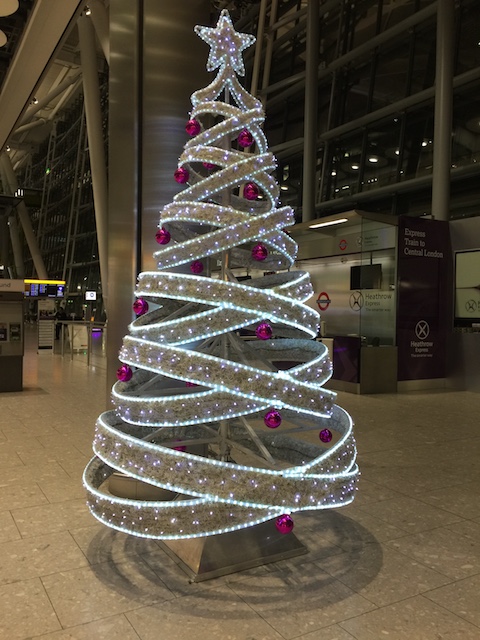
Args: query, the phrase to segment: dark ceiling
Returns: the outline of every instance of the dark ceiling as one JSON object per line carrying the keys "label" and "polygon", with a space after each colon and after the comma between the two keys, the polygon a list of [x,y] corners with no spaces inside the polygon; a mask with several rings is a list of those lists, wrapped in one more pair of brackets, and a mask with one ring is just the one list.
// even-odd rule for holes
{"label": "dark ceiling", "polygon": [[9,66],[24,30],[30,12],[34,4],[35,0],[19,0],[19,7],[17,11],[10,16],[0,17],[0,28],[5,34],[7,38],[6,44],[0,48],[0,91],[8,70]]}

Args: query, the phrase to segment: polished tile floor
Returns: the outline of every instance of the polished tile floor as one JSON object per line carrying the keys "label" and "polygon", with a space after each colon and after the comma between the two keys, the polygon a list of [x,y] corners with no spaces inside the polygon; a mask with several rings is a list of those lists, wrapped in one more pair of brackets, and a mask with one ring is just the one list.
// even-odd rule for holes
{"label": "polished tile floor", "polygon": [[362,475],[355,503],[342,510],[295,516],[295,532],[310,551],[305,556],[193,585],[158,543],[117,534],[95,522],[86,508],[80,475],[90,455],[94,421],[105,406],[105,366],[103,358],[94,358],[94,366],[86,367],[85,356],[65,357],[43,351],[37,354],[33,332],[25,357],[24,392],[0,394],[0,640],[42,639],[47,640],[282,640],[480,640],[480,395],[467,392],[440,392],[363,396],[339,394],[338,403],[350,411],[355,421]]}

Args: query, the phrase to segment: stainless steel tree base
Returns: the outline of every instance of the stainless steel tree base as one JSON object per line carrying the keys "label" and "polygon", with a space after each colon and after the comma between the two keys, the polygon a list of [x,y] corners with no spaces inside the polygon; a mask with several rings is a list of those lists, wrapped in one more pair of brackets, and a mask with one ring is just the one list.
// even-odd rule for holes
{"label": "stainless steel tree base", "polygon": [[278,533],[273,520],[255,526],[214,536],[188,539],[172,540],[164,540],[160,542],[165,551],[175,560],[188,576],[191,582],[199,582],[304,554],[309,551],[293,533],[285,534]]}

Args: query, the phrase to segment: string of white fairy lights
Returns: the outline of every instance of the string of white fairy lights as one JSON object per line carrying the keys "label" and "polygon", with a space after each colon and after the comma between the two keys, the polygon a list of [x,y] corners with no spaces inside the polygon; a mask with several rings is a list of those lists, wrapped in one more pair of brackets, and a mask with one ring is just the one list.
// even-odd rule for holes
{"label": "string of white fairy lights", "polygon": [[[93,448],[95,455],[83,473],[92,515],[111,527],[135,535],[157,538],[178,538],[204,536],[244,528],[276,517],[291,528],[286,515],[295,511],[336,507],[352,501],[358,472],[351,418],[334,403],[335,394],[323,388],[332,373],[326,346],[311,340],[318,330],[318,314],[304,303],[313,293],[307,273],[286,271],[293,265],[297,246],[283,229],[295,222],[290,207],[277,207],[279,188],[271,174],[276,165],[260,126],[264,119],[262,105],[241,86],[236,75],[244,72],[241,51],[252,43],[254,37],[235,32],[227,11],[222,11],[216,28],[196,27],[197,33],[212,46],[207,67],[220,70],[211,85],[193,94],[190,130],[193,134],[179,160],[175,179],[186,186],[162,212],[157,239],[163,247],[154,254],[159,271],[140,273],[135,294],[137,319],[132,322],[120,353],[119,379],[111,392],[115,408],[98,417]],[[264,420],[267,427],[254,437],[281,463],[268,468],[238,464],[229,460],[196,455],[188,449],[188,440],[218,442],[214,426],[221,421],[230,420],[229,443],[256,451],[239,419]],[[255,346],[239,361],[197,348],[199,340],[213,345],[216,338],[246,327],[257,328]],[[132,500],[111,495],[107,481],[115,470],[168,492],[173,500]],[[205,277],[206,261],[229,252],[231,268],[259,266],[279,273],[241,283]],[[321,444],[312,445],[275,430],[282,420],[291,422],[299,418],[320,431]],[[223,143],[241,135],[256,145],[252,154]],[[212,115],[214,125],[202,129],[201,120]],[[254,196],[242,197],[241,186],[249,187]],[[175,272],[190,263],[191,274]],[[224,91],[235,104],[218,99]],[[220,194],[231,192],[227,206]],[[279,369],[275,363],[289,361],[287,368]],[[171,381],[162,387],[156,381]]]}

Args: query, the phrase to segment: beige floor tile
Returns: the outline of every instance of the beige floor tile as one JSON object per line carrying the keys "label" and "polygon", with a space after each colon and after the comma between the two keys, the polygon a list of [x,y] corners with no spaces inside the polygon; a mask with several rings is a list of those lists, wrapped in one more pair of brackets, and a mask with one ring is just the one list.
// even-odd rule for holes
{"label": "beige floor tile", "polygon": [[203,593],[199,592],[193,596],[187,596],[152,607],[139,609],[127,613],[126,616],[136,630],[142,640],[158,640],[159,629],[161,629],[162,637],[174,640],[209,640],[213,638],[225,640],[283,640],[282,635],[276,631],[239,598],[230,591],[227,586],[221,589],[205,589]]}
{"label": "beige floor tile", "polygon": [[389,500],[373,504],[368,504],[362,507],[363,511],[368,514],[384,521],[391,525],[410,533],[425,531],[460,521],[463,518],[442,509],[428,505],[421,501],[411,497],[406,496]]}
{"label": "beige floor tile", "polygon": [[354,636],[349,633],[337,625],[330,626],[332,627],[323,628],[319,631],[315,631],[298,637],[294,640],[355,640]]}
{"label": "beige floor tile", "polygon": [[18,529],[9,511],[0,512],[0,543],[8,541],[20,539],[20,534]]}
{"label": "beige floor tile", "polygon": [[129,535],[113,530],[98,522],[91,516],[91,526],[71,530],[70,533],[84,553],[91,564],[98,564],[107,562],[120,563],[127,561],[130,556],[143,556],[151,552],[159,552],[160,550],[156,541],[137,537]]}
{"label": "beige floor tile", "polygon": [[444,528],[409,536],[388,542],[387,545],[452,579],[461,579],[475,574],[480,573],[480,545],[471,540],[448,529]]}
{"label": "beige floor tile", "polygon": [[24,464],[17,452],[13,451],[13,452],[8,450],[4,452],[0,452],[0,468],[3,470],[10,469],[8,468],[23,467]]}
{"label": "beige floor tile", "polygon": [[464,482],[454,487],[441,489],[423,494],[419,499],[433,506],[436,506],[466,519],[472,519],[480,516],[480,482],[474,483]]}
{"label": "beige floor tile", "polygon": [[428,592],[424,596],[448,610],[471,623],[479,627],[479,638],[480,636],[480,574],[476,575]]}
{"label": "beige floor tile", "polygon": [[88,564],[87,560],[71,536],[67,533],[52,534],[5,542],[0,545],[0,585],[36,577],[40,577],[54,573],[84,566]]}
{"label": "beige floor tile", "polygon": [[65,481],[63,478],[61,481],[49,479],[44,480],[40,479],[38,480],[38,484],[50,503],[56,503],[83,498],[85,500],[86,493],[80,478],[76,479],[68,477]]}
{"label": "beige floor tile", "polygon": [[76,626],[170,599],[175,597],[152,570],[139,558],[135,557],[128,562],[122,563],[109,562],[46,576],[42,580],[49,598],[61,623],[65,627]]}
{"label": "beige floor tile", "polygon": [[23,486],[30,485],[44,481],[54,481],[61,485],[63,482],[67,481],[71,478],[62,467],[56,462],[50,462],[42,465],[28,466],[24,465],[4,470],[0,468],[0,484],[4,486],[6,485],[11,486]]}
{"label": "beige floor tile", "polygon": [[19,509],[36,506],[48,503],[48,500],[39,487],[35,482],[30,481],[20,485],[0,484],[0,511]]}
{"label": "beige floor tile", "polygon": [[422,596],[415,597],[365,614],[341,623],[340,626],[352,634],[356,640],[379,640],[384,638],[390,640],[478,640],[480,629],[460,619],[456,616]]}
{"label": "beige floor tile", "polygon": [[39,578],[0,586],[0,638],[7,640],[27,640],[33,637],[62,628],[51,605]]}
{"label": "beige floor tile", "polygon": [[468,538],[476,544],[480,543],[480,519],[476,520],[467,520],[447,526],[446,528],[450,530]]}
{"label": "beige floor tile", "polygon": [[54,504],[47,504],[26,509],[15,509],[11,512],[22,537],[26,537],[38,536],[47,533],[53,533],[92,525],[96,521],[90,513],[86,505],[85,498],[78,499]]}
{"label": "beige floor tile", "polygon": [[230,585],[233,591],[257,613],[287,639],[294,638],[303,634],[326,627],[373,609],[375,605],[323,571],[316,564],[306,563],[291,569],[257,576]]}
{"label": "beige floor tile", "polygon": [[355,554],[344,554],[315,562],[320,568],[339,580],[353,590],[380,607],[409,598],[450,582],[449,578],[425,566],[414,560],[383,545],[373,545],[366,546]]}
{"label": "beige floor tile", "polygon": [[123,614],[118,616],[110,617],[98,621],[77,626],[71,628],[43,635],[38,640],[139,640],[139,636],[135,631]]}

